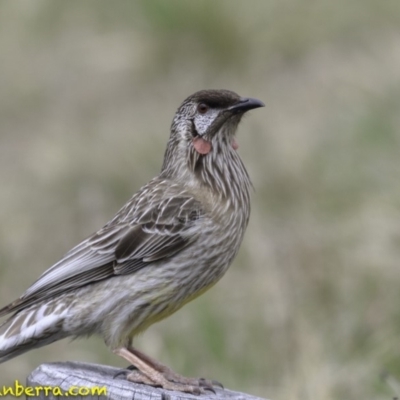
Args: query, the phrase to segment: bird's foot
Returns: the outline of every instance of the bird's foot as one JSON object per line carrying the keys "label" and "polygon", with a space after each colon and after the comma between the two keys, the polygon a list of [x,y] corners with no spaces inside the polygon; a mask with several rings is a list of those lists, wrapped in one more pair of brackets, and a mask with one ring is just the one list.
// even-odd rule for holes
{"label": "bird's foot", "polygon": [[126,379],[131,382],[148,385],[150,386],[163,388],[163,389],[167,390],[184,392],[193,394],[198,395],[206,393],[205,389],[199,385],[191,385],[187,383],[179,382],[175,382],[167,380],[163,375],[156,376],[154,375],[150,378],[135,368],[133,371],[125,370],[126,375]]}
{"label": "bird's foot", "polygon": [[133,348],[120,348],[113,351],[118,355],[133,363],[133,365],[124,370],[118,372],[114,377],[122,374],[126,375],[126,379],[132,382],[146,384],[151,386],[160,387],[164,389],[185,392],[195,394],[204,394],[208,391],[215,393],[215,386],[223,387],[219,382],[203,379],[187,378],[174,372],[169,368],[154,360]]}
{"label": "bird's foot", "polygon": [[215,381],[207,380],[203,378],[188,378],[178,374],[169,369],[168,372],[164,372],[157,376],[148,377],[137,369],[135,366],[131,365],[126,368],[119,371],[114,375],[114,379],[120,376],[124,375],[124,378],[131,382],[148,385],[156,387],[160,387],[167,390],[172,390],[185,392],[195,394],[203,394],[209,391],[215,393],[214,385],[223,388],[223,387],[219,382]]}
{"label": "bird's foot", "polygon": [[187,385],[200,388],[204,391],[210,391],[216,394],[215,387],[219,387],[219,388],[223,389],[223,385],[219,382],[214,380],[210,380],[203,378],[188,378],[176,373],[167,367],[165,369],[162,373],[165,379],[171,382]]}

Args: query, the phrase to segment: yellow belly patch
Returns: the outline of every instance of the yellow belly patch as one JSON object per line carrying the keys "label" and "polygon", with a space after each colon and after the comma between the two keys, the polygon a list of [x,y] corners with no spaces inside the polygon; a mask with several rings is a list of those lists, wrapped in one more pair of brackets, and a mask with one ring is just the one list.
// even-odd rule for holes
{"label": "yellow belly patch", "polygon": [[[157,314],[151,315],[138,327],[137,327],[130,333],[129,337],[132,338],[146,329],[153,324],[162,320],[176,312],[186,304],[191,301],[198,297],[214,286],[216,282],[213,283],[205,287],[189,296],[179,303],[173,303],[169,304],[166,308]],[[152,300],[150,308],[163,302],[157,299],[153,301]]]}

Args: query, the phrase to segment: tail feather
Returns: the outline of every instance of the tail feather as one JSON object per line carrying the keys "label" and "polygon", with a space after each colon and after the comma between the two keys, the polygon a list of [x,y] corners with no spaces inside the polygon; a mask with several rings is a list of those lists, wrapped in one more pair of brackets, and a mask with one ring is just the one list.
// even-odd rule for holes
{"label": "tail feather", "polygon": [[51,302],[36,305],[25,310],[22,310],[13,315],[0,326],[0,363],[6,361],[31,349],[41,347],[68,336],[63,329],[64,320],[68,310],[66,306],[62,303]]}

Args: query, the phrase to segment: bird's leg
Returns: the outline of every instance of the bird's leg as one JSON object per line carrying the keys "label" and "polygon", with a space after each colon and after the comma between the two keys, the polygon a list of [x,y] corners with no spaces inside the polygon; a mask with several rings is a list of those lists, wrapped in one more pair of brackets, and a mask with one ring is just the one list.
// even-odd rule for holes
{"label": "bird's leg", "polygon": [[219,382],[215,381],[207,380],[203,378],[188,378],[178,374],[168,367],[159,362],[153,358],[147,355],[142,352],[131,346],[128,346],[128,350],[133,354],[149,365],[155,370],[162,374],[167,381],[188,385],[195,386],[199,386],[205,389],[215,392],[213,387],[216,386],[223,387]]}
{"label": "bird's leg", "polygon": [[162,373],[158,371],[150,364],[143,360],[126,347],[122,347],[114,350],[114,353],[124,358],[139,370],[130,371],[126,376],[126,379],[133,382],[147,384],[152,386],[161,387],[167,390],[172,390],[198,394],[204,393],[204,391],[201,387],[177,382],[169,381]]}

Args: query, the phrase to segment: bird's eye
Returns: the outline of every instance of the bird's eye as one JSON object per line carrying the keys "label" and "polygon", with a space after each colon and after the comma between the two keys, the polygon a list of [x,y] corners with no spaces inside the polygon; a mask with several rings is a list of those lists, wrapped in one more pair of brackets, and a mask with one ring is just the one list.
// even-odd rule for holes
{"label": "bird's eye", "polygon": [[209,107],[205,104],[204,103],[200,103],[197,108],[198,112],[201,114],[205,114],[209,109]]}

